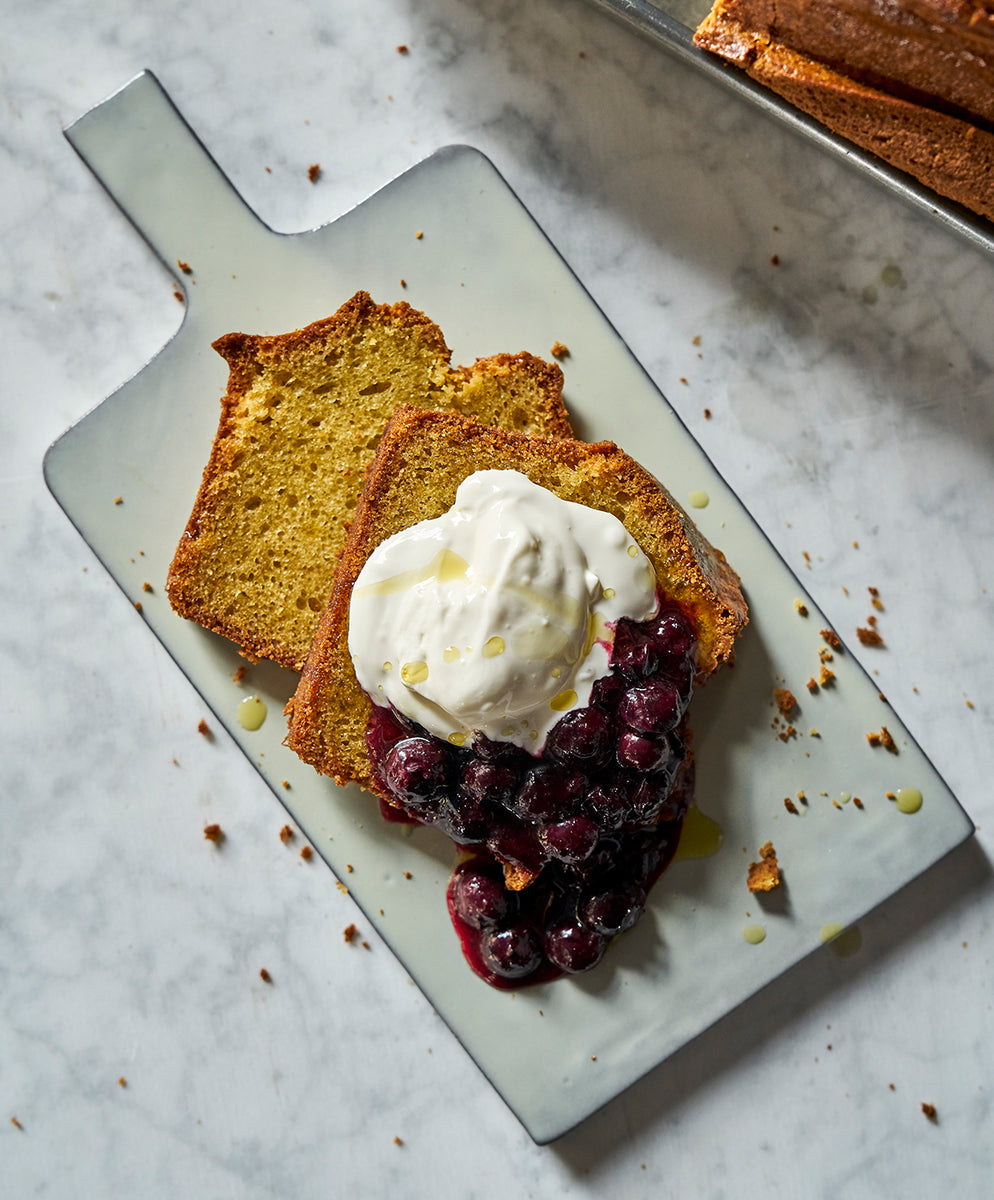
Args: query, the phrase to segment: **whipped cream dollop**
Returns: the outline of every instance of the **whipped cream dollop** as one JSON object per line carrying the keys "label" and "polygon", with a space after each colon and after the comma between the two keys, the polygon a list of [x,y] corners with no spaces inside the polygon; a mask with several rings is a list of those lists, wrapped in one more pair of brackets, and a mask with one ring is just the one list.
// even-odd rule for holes
{"label": "whipped cream dollop", "polygon": [[587,705],[594,682],[608,671],[614,624],[623,616],[642,621],[656,612],[655,576],[649,560],[614,515],[561,499],[517,471],[489,470],[474,473],[460,484],[453,507],[438,519],[421,522],[383,541],[369,557],[352,590],[348,644],[359,684],[378,705],[390,705],[437,736],[459,745],[478,732],[539,752],[551,727],[570,709]]}

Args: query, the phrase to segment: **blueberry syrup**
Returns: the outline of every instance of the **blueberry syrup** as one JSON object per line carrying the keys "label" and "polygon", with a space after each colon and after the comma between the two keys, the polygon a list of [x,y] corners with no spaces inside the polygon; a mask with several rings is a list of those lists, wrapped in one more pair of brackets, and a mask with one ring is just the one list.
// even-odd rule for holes
{"label": "blueberry syrup", "polygon": [[[695,640],[692,624],[677,605],[665,604],[646,622],[618,621],[607,674],[595,683],[588,707],[568,712],[550,731],[540,756],[481,735],[461,748],[442,741],[389,708],[374,705],[366,736],[375,783],[386,819],[430,824],[446,832],[468,855],[453,871],[447,891],[448,909],[469,966],[492,986],[510,989],[588,970],[600,961],[612,937],[634,926],[644,910],[648,893],[673,856],[694,786],[685,715],[691,697]],[[502,863],[532,879],[521,891],[506,887]]]}

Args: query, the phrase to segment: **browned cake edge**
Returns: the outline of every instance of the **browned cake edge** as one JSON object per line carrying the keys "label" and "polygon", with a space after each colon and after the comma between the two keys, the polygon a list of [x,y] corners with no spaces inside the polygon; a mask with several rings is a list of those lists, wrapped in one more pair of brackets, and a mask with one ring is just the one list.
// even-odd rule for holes
{"label": "browned cake edge", "polygon": [[972,123],[860,83],[807,56],[774,41],[766,32],[752,28],[738,20],[739,6],[727,0],[718,0],[695,34],[695,44],[741,67],[748,75],[841,136],[914,177],[930,189],[994,221],[994,135]]}
{"label": "browned cake edge", "polygon": [[[399,408],[392,417],[373,463],[337,571],[332,597],[321,618],[297,692],[286,708],[290,721],[287,743],[300,757],[341,784],[356,782],[369,789],[372,783],[364,737],[372,704],[357,683],[347,645],[351,589],[370,552],[390,535],[417,522],[439,516],[452,505],[459,482],[477,469],[516,469],[563,498],[588,502],[593,491],[605,502],[599,506],[619,517],[654,565],[660,592],[688,606],[699,632],[698,682],[733,657],[733,643],[749,618],[739,579],[720,551],[711,546],[665,488],[629,456],[610,442],[597,443],[531,438],[486,427],[449,413]],[[582,471],[582,488],[559,476],[561,469]]]}

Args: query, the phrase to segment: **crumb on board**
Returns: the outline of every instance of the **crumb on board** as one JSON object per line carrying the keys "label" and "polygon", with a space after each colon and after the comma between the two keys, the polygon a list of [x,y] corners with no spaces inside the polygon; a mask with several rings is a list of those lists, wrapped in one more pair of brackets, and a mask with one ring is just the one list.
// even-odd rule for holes
{"label": "crumb on board", "polygon": [[340,880],[336,880],[336,886],[341,893],[347,895],[349,894],[349,890],[347,886]]}
{"label": "crumb on board", "polygon": [[134,608],[140,613],[143,609],[142,603],[137,600],[134,603]]}
{"label": "crumb on board", "polygon": [[884,646],[883,637],[876,629],[871,626],[865,627],[857,627],[856,632],[858,640],[862,645],[869,646]]}
{"label": "crumb on board", "polygon": [[117,1081],[119,1086],[123,1088],[127,1087],[127,1082],[126,1078],[122,1075]]}
{"label": "crumb on board", "polygon": [[871,746],[875,748],[881,746],[894,755],[898,754],[898,749],[892,736],[886,726],[881,726],[880,732],[872,731],[866,734],[866,739]]}
{"label": "crumb on board", "polygon": [[394,1144],[398,1146],[403,1146],[403,1141],[400,1136],[395,1136],[393,1140]]}
{"label": "crumb on board", "polygon": [[10,1120],[12,1125],[19,1130],[23,1131],[24,1127],[16,1115],[15,1116],[11,1116]]}
{"label": "crumb on board", "polygon": [[415,239],[419,240],[423,239],[424,233],[423,235],[423,230],[418,230],[415,235]]}
{"label": "crumb on board", "polygon": [[313,851],[311,845],[305,845],[300,852],[300,858],[308,862],[313,856]]}
{"label": "crumb on board", "polygon": [[815,693],[818,689],[818,682],[812,677],[810,677],[805,686],[810,693]]}
{"label": "crumb on board", "polygon": [[759,861],[749,864],[747,879],[747,886],[749,891],[755,893],[770,891],[781,885],[781,875],[773,843],[769,841],[759,848]]}
{"label": "crumb on board", "polygon": [[409,52],[409,48],[407,44],[400,44],[396,46],[396,53],[403,55],[407,55]]}
{"label": "crumb on board", "polygon": [[880,597],[879,589],[873,586],[869,586],[867,590],[870,596],[873,607],[879,611],[883,611],[883,603]]}
{"label": "crumb on board", "polygon": [[357,926],[353,923],[350,923],[343,931],[343,935],[344,941],[348,944],[352,944],[355,940],[358,934]]}
{"label": "crumb on board", "polygon": [[185,298],[183,293],[177,288],[173,290],[174,297],[178,302],[183,303],[185,302]]}
{"label": "crumb on board", "polygon": [[346,869],[349,874],[353,873],[354,869],[353,865],[350,863],[346,865]]}
{"label": "crumb on board", "polygon": [[237,668],[232,678],[234,683],[239,683],[243,681],[247,673],[247,666],[244,664],[240,664]]}
{"label": "crumb on board", "polygon": [[820,670],[818,682],[822,688],[832,685],[835,679],[835,674],[823,663]]}
{"label": "crumb on board", "polygon": [[783,804],[786,810],[793,815],[798,815],[799,810],[793,800],[789,796],[784,798]]}
{"label": "crumb on board", "polygon": [[220,825],[216,823],[212,823],[204,826],[203,834],[205,839],[215,844],[219,844],[224,838],[224,833]]}
{"label": "crumb on board", "polygon": [[295,835],[294,830],[287,823],[279,830],[279,835],[281,842],[285,845],[293,839]]}
{"label": "crumb on board", "polygon": [[260,979],[265,983],[269,984],[272,983],[272,978],[266,967],[262,967],[259,972]]}
{"label": "crumb on board", "polygon": [[804,617],[808,616],[809,611],[805,603],[800,599],[798,598],[794,600],[794,609],[800,616]]}
{"label": "crumb on board", "polygon": [[860,797],[854,795],[853,799],[853,803],[856,808],[862,810],[865,808],[864,804]]}
{"label": "crumb on board", "polygon": [[119,495],[113,499],[113,503],[116,505],[123,505],[123,496]]}
{"label": "crumb on board", "polygon": [[796,697],[788,688],[775,688],[773,694],[776,705],[779,711],[783,717],[788,718],[794,711],[797,707]]}
{"label": "crumb on board", "polygon": [[938,1118],[937,1111],[934,1104],[927,1102],[921,1102],[921,1110],[928,1120],[934,1124],[938,1124]]}
{"label": "crumb on board", "polygon": [[841,648],[841,640],[836,632],[829,628],[820,631],[820,635],[823,639],[831,648],[836,650]]}
{"label": "crumb on board", "polygon": [[321,175],[321,168],[319,163],[312,163],[307,170],[308,180],[313,184],[317,182]]}
{"label": "crumb on board", "polygon": [[712,415],[711,409],[706,407],[703,411],[704,418],[707,420],[711,420]]}
{"label": "crumb on board", "polygon": [[551,355],[557,359],[568,357],[570,353],[568,346],[562,342],[556,339],[550,350]]}
{"label": "crumb on board", "polygon": [[187,275],[191,275],[193,272],[191,265],[187,262],[181,259],[177,259],[177,265],[182,272]]}
{"label": "crumb on board", "polygon": [[784,742],[797,735],[797,730],[792,724],[788,724],[778,735],[779,739]]}
{"label": "crumb on board", "polygon": [[146,581],[142,585],[142,590],[147,593],[153,592],[153,588],[150,582]]}
{"label": "crumb on board", "polygon": [[285,779],[281,781],[281,786],[286,790],[290,790],[291,786],[290,782]]}
{"label": "crumb on board", "polygon": [[198,724],[197,729],[200,734],[205,737],[211,737],[211,731],[209,726],[205,719],[201,718]]}

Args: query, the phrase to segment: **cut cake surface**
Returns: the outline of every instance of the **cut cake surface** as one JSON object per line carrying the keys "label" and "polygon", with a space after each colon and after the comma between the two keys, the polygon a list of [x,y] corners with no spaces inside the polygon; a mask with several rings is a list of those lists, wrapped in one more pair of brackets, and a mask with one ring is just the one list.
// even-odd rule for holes
{"label": "cut cake surface", "polygon": [[332,316],[280,337],[230,333],[213,344],[231,368],[217,432],[193,510],[168,573],[167,594],[176,612],[238,643],[247,658],[269,658],[300,671],[330,590],[335,567],[370,463],[390,414],[400,404],[450,409],[530,434],[564,438],[573,435],[563,401],[561,368],[527,353],[480,358],[469,367],[449,367],[450,351],[437,324],[407,304],[378,305],[360,291]]}

